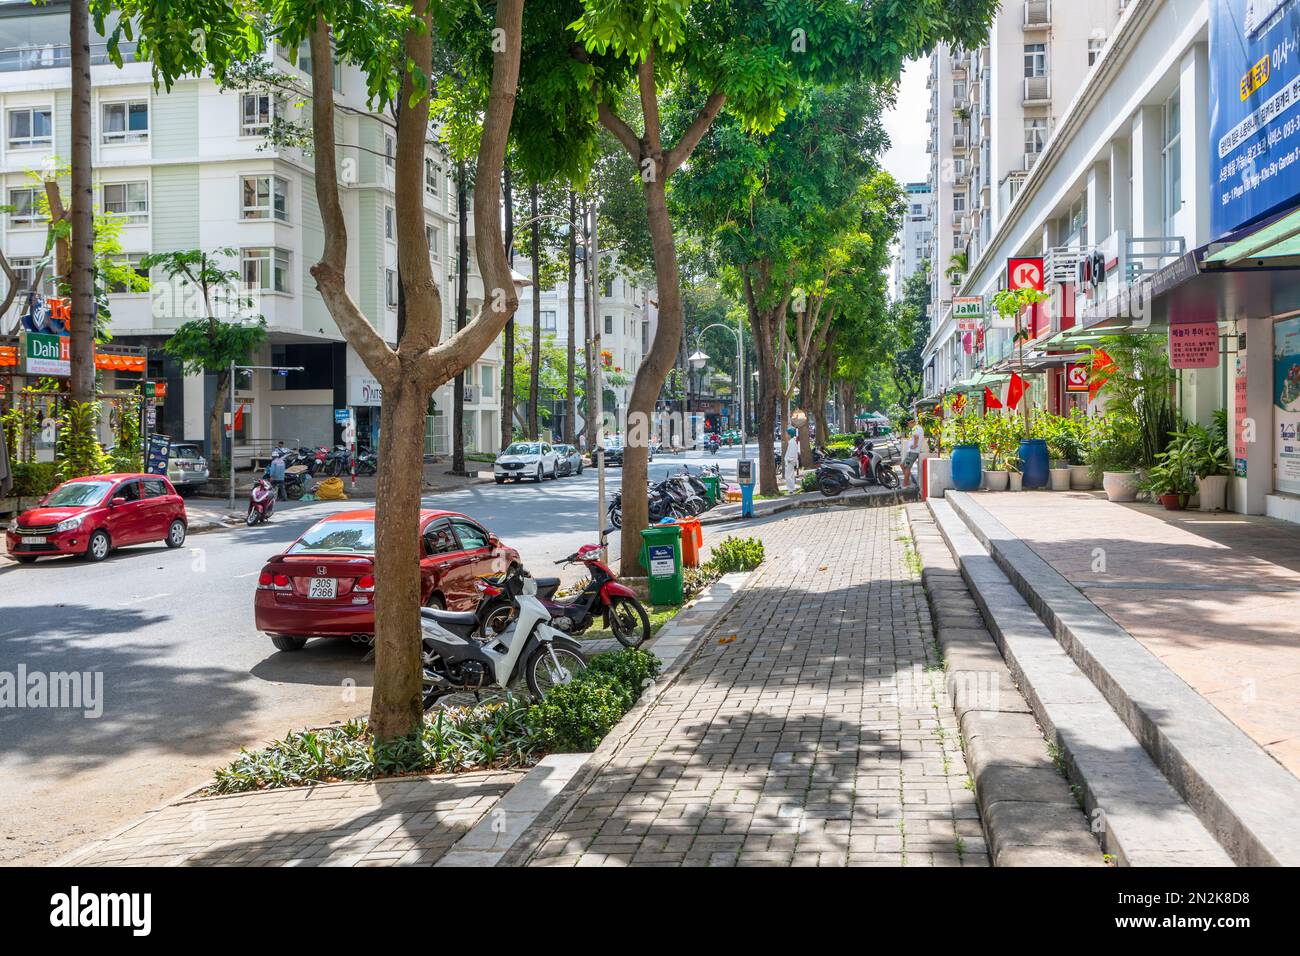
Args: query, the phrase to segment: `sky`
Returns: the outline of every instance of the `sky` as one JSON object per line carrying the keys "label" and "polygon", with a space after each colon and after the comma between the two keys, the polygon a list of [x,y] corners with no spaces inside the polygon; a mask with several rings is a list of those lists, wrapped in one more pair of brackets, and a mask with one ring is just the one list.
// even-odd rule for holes
{"label": "sky", "polygon": [[[910,61],[904,69],[895,107],[885,115],[884,122],[891,144],[883,159],[883,166],[901,183],[925,181],[929,171],[928,157],[925,150],[928,133],[925,117],[929,104],[929,92],[926,88],[926,80],[929,67],[929,59]],[[892,267],[890,273],[892,287]]]}

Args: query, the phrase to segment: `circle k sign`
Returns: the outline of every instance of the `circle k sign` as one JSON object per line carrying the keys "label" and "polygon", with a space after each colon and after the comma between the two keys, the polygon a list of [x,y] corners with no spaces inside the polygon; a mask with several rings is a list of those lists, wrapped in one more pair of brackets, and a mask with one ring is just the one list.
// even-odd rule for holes
{"label": "circle k sign", "polygon": [[1033,258],[1008,258],[1008,288],[1012,290],[1025,289],[1043,290],[1043,260],[1040,256]]}
{"label": "circle k sign", "polygon": [[1089,381],[1089,369],[1087,365],[1082,363],[1066,365],[1066,390],[1072,392],[1079,392],[1088,391]]}

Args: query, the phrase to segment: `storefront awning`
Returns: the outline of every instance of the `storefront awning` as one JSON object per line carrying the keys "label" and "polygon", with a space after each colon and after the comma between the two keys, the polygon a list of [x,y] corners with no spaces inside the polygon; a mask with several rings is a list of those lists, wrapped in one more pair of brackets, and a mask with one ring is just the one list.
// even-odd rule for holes
{"label": "storefront awning", "polygon": [[1295,211],[1206,256],[1202,265],[1208,269],[1272,268],[1294,268],[1300,265],[1300,209]]}

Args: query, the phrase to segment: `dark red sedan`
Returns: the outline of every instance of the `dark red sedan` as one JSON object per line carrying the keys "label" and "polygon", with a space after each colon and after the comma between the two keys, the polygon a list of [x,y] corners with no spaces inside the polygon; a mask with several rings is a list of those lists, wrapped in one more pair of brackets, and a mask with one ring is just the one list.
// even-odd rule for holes
{"label": "dark red sedan", "polygon": [[30,563],[43,556],[82,555],[92,561],[102,561],[112,549],[128,545],[162,541],[172,548],[183,546],[187,532],[187,517],[184,502],[166,477],[147,474],[110,474],[72,479],[57,486],[34,508],[22,513],[7,526],[6,543],[10,555],[19,562]]}
{"label": "dark red sedan", "polygon": [[[309,637],[371,636],[374,630],[374,508],[336,513],[317,522],[285,551],[269,560],[260,574],[254,604],[256,628],[270,635],[279,650],[299,650]],[[455,610],[474,609],[480,596],[473,583],[477,577],[503,573],[520,561],[517,550],[503,545],[496,536],[464,514],[429,510],[421,512],[421,599],[424,604]]]}

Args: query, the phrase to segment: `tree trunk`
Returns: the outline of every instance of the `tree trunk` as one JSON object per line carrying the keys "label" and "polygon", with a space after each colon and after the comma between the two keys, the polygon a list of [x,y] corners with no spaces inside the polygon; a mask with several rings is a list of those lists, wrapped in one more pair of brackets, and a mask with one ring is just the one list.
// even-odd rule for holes
{"label": "tree trunk", "polygon": [[[514,429],[514,374],[515,322],[513,314],[505,325],[503,347],[503,371],[501,405],[501,447],[503,451],[513,441]],[[505,222],[505,246],[508,262],[513,270],[514,260],[514,234],[513,195],[510,171],[507,166],[503,172],[504,194],[503,199]]]}
{"label": "tree trunk", "polygon": [[598,314],[594,297],[591,293],[591,242],[588,201],[584,200],[582,216],[584,243],[588,252],[583,264],[584,318],[586,335],[584,346],[585,370],[585,386],[584,445],[589,451],[594,448],[599,423],[594,420],[595,403],[597,396],[597,365],[599,355],[596,347]]}
{"label": "tree trunk", "polygon": [[[457,164],[457,202],[458,222],[457,253],[457,280],[456,331],[463,329],[468,319],[468,197],[469,193],[468,170],[464,161]],[[456,423],[460,436],[454,448],[452,470],[455,475],[467,475],[463,434],[463,408],[456,411]],[[463,391],[464,379],[462,375],[457,377],[455,388],[463,404]]]}
{"label": "tree trunk", "polygon": [[643,185],[655,264],[656,282],[659,299],[658,322],[655,338],[636,375],[629,400],[628,421],[622,480],[622,529],[620,555],[620,573],[628,577],[645,575],[639,561],[641,532],[648,524],[648,501],[646,492],[648,473],[648,441],[655,404],[664,382],[674,363],[683,327],[683,315],[679,271],[671,223],[667,208],[663,178],[658,177]]}
{"label": "tree trunk", "polygon": [[539,412],[539,398],[541,363],[541,301],[539,252],[540,248],[539,187],[534,183],[530,188],[530,249],[532,289],[532,353],[530,359],[531,374],[528,393],[528,438],[537,441],[540,435]]}
{"label": "tree trunk", "polygon": [[567,287],[566,392],[564,442],[576,446],[576,378],[575,355],[576,311],[576,251],[577,247],[576,224],[577,205],[575,192],[571,188],[568,193],[569,205],[568,281]]}
{"label": "tree trunk", "polygon": [[70,365],[70,395],[73,402],[93,401],[95,394],[94,340],[94,245],[91,131],[91,89],[90,30],[88,0],[70,0],[71,103],[71,171],[70,175],[71,275],[62,277],[69,282],[71,296]]}
{"label": "tree trunk", "polygon": [[[209,431],[210,457],[214,474],[220,473],[222,463],[225,459],[223,416],[229,409],[231,383],[229,369],[224,369],[216,374],[216,386],[213,405],[209,418]],[[234,423],[232,416],[231,429],[231,463],[233,461]]]}
{"label": "tree trunk", "polygon": [[806,469],[812,466],[811,434],[815,421],[814,416],[815,410],[813,406],[810,370],[806,365],[800,377],[799,390],[799,406],[805,416],[805,425],[799,430],[798,439],[798,447],[801,467]]}

